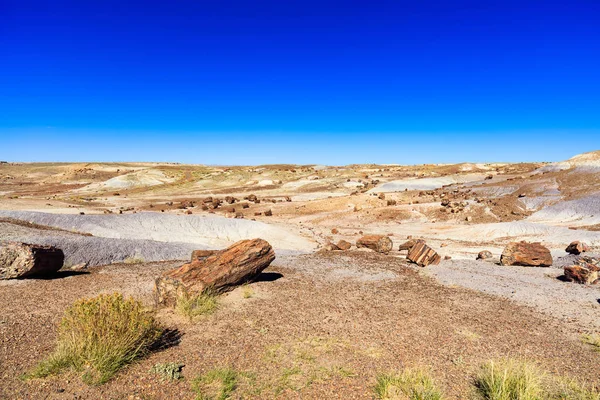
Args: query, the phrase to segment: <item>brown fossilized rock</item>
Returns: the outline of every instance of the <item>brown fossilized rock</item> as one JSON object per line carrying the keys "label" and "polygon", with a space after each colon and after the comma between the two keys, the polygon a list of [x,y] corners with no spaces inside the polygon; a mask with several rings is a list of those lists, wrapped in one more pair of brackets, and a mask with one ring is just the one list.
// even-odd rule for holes
{"label": "brown fossilized rock", "polygon": [[345,251],[350,249],[352,245],[351,244],[350,242],[344,240],[341,240],[335,245],[339,248],[337,249],[343,250]]}
{"label": "brown fossilized rock", "polygon": [[512,242],[507,245],[502,254],[500,261],[502,265],[510,265],[531,266],[548,267],[552,265],[553,261],[549,249],[539,243],[531,243],[523,241],[519,242]]}
{"label": "brown fossilized rock", "polygon": [[422,239],[411,239],[407,241],[399,246],[399,250],[401,251],[406,250],[410,251],[415,244],[420,243],[424,243],[426,242]]}
{"label": "brown fossilized rock", "polygon": [[195,260],[171,271],[167,271],[155,280],[155,293],[157,303],[170,306],[175,305],[178,297],[185,294],[198,294],[208,289],[220,292],[227,291],[238,285],[251,280],[267,268],[275,258],[274,251],[269,243],[261,239],[239,241],[226,249],[215,253],[202,260]]}
{"label": "brown fossilized rock", "polygon": [[426,245],[424,241],[419,241],[412,246],[407,256],[407,259],[423,267],[430,265],[437,265],[442,260],[438,253]]}
{"label": "brown fossilized rock", "polygon": [[564,271],[565,277],[568,281],[572,282],[576,282],[582,284],[593,284],[598,280],[599,276],[599,272],[600,268],[596,266],[590,264],[588,265],[576,265],[564,267]]}
{"label": "brown fossilized rock", "polygon": [[382,235],[366,235],[357,240],[356,245],[357,248],[368,248],[377,252],[387,254],[392,250],[393,244],[392,240],[388,236]]}
{"label": "brown fossilized rock", "polygon": [[584,252],[588,252],[589,248],[586,244],[579,241],[575,241],[571,243],[570,243],[568,247],[564,250],[568,253],[578,255]]}
{"label": "brown fossilized rock", "polygon": [[218,250],[194,250],[192,253],[191,257],[191,261],[198,260],[202,260],[218,252]]}
{"label": "brown fossilized rock", "polygon": [[62,250],[52,246],[46,246],[15,242],[9,242],[0,245],[0,279],[26,278],[40,276],[47,276],[56,272],[62,268],[64,260],[64,254]]}

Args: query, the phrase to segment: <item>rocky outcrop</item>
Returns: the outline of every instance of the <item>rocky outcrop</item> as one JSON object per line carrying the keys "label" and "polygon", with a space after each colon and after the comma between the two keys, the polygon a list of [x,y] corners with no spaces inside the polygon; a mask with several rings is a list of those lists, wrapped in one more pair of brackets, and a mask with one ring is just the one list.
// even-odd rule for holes
{"label": "rocky outcrop", "polygon": [[53,274],[62,268],[64,260],[64,254],[62,250],[51,246],[45,246],[15,242],[9,242],[0,245],[0,279],[8,279],[38,277],[48,276]]}
{"label": "rocky outcrop", "polygon": [[226,249],[218,252],[202,260],[195,260],[171,271],[167,271],[155,280],[155,293],[157,303],[170,306],[175,305],[177,300],[180,296],[198,294],[208,289],[220,292],[229,290],[236,286],[253,279],[265,269],[275,258],[274,251],[269,243],[261,239],[239,241]]}
{"label": "rocky outcrop", "polygon": [[484,260],[489,259],[493,257],[492,253],[489,251],[485,250],[480,252],[479,252],[476,258],[478,260]]}
{"label": "rocky outcrop", "polygon": [[429,265],[437,265],[442,260],[438,253],[426,245],[424,241],[419,241],[412,246],[407,256],[407,259],[413,262],[422,267],[425,267]]}
{"label": "rocky outcrop", "polygon": [[571,282],[576,282],[582,284],[592,284],[598,281],[599,277],[599,272],[600,268],[591,264],[584,265],[576,265],[564,267],[564,271],[565,279]]}
{"label": "rocky outcrop", "polygon": [[523,241],[519,242],[512,242],[507,245],[502,254],[500,261],[502,265],[515,265],[524,266],[547,267],[551,266],[553,262],[549,249],[539,243],[531,243]]}
{"label": "rocky outcrop", "polygon": [[392,240],[388,236],[382,235],[366,235],[357,240],[356,245],[357,248],[368,248],[372,250],[380,253],[387,254],[392,250],[393,244]]}
{"label": "rocky outcrop", "polygon": [[586,245],[586,244],[579,241],[575,241],[571,243],[570,243],[566,249],[565,250],[567,253],[571,254],[578,255],[584,252],[588,252],[590,247]]}

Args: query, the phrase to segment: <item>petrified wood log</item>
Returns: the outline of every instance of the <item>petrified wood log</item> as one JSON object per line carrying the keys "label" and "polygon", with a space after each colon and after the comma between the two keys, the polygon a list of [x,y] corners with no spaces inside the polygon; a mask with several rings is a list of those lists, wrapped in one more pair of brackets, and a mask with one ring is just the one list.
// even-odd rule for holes
{"label": "petrified wood log", "polygon": [[392,240],[388,236],[382,235],[366,235],[357,240],[356,245],[357,248],[368,248],[377,252],[387,254],[392,250],[393,244]]}
{"label": "petrified wood log", "polygon": [[218,292],[227,291],[238,285],[251,280],[267,268],[275,258],[274,251],[269,243],[261,239],[241,240],[228,248],[201,260],[195,260],[171,271],[167,271],[155,280],[155,291],[157,304],[169,305],[175,305],[178,297],[185,294],[189,295],[201,293],[208,289]]}
{"label": "petrified wood log", "polygon": [[7,242],[0,245],[0,279],[28,278],[38,276],[47,276],[56,272],[62,268],[64,260],[64,254],[62,250],[52,246],[46,246],[15,242]]}
{"label": "petrified wood log", "polygon": [[510,265],[531,266],[548,267],[552,265],[553,261],[550,251],[545,247],[539,243],[530,243],[523,241],[519,242],[512,242],[507,245],[502,254],[500,261],[502,265]]}
{"label": "petrified wood log", "polygon": [[581,253],[589,251],[589,246],[586,245],[586,244],[579,241],[575,241],[571,243],[570,243],[568,247],[565,250],[567,253],[577,255],[581,254]]}
{"label": "petrified wood log", "polygon": [[408,252],[407,259],[423,267],[430,265],[437,265],[441,261],[441,257],[432,249],[428,246],[422,241],[414,244]]}
{"label": "petrified wood log", "polygon": [[564,267],[564,273],[565,277],[568,281],[575,282],[582,284],[592,284],[596,282],[599,277],[598,272],[599,268],[590,264],[584,266],[580,265],[576,265]]}
{"label": "petrified wood log", "polygon": [[407,250],[410,251],[415,244],[420,243],[425,243],[425,241],[421,239],[411,239],[407,241],[399,246],[399,251]]}

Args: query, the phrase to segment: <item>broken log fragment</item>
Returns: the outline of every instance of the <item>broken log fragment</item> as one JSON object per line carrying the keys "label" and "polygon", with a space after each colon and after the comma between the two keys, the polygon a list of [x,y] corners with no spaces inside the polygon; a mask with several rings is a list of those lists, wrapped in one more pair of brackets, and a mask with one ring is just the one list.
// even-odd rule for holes
{"label": "broken log fragment", "polygon": [[356,245],[357,248],[368,248],[377,252],[387,254],[392,250],[393,244],[392,240],[388,236],[382,235],[366,235],[357,240]]}
{"label": "broken log fragment", "polygon": [[406,258],[422,267],[425,267],[429,265],[437,265],[442,260],[438,253],[426,245],[424,241],[417,241],[411,248]]}
{"label": "broken log fragment", "polygon": [[0,279],[14,279],[27,278],[41,276],[48,276],[55,273],[62,268],[64,260],[64,254],[62,250],[52,246],[46,246],[16,242],[7,242],[0,245]]}

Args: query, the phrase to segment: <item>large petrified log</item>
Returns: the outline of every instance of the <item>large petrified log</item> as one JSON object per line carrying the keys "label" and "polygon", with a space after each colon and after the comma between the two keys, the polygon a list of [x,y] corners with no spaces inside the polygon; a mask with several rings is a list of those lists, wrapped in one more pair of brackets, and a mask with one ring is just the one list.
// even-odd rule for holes
{"label": "large petrified log", "polygon": [[423,267],[430,265],[437,265],[442,260],[438,253],[426,245],[424,241],[417,242],[411,247],[407,256],[407,259]]}
{"label": "large petrified log", "polygon": [[239,241],[226,249],[215,253],[202,260],[197,259],[178,268],[166,272],[155,280],[155,291],[157,303],[169,306],[175,305],[178,297],[185,294],[197,294],[209,289],[219,292],[227,291],[235,286],[251,280],[263,271],[275,258],[274,251],[269,243],[261,239]]}
{"label": "large petrified log", "polygon": [[7,242],[0,245],[0,279],[26,278],[40,276],[47,276],[56,272],[62,268],[64,260],[64,255],[63,251],[55,247],[15,242]]}
{"label": "large petrified log", "polygon": [[531,266],[548,267],[552,265],[553,261],[550,251],[544,246],[537,242],[533,243],[522,241],[520,242],[512,242],[507,245],[502,254],[500,261],[502,265],[510,265]]}
{"label": "large petrified log", "polygon": [[382,235],[366,235],[357,240],[356,245],[357,248],[368,248],[377,252],[387,254],[392,250],[393,244],[392,240],[388,236]]}

